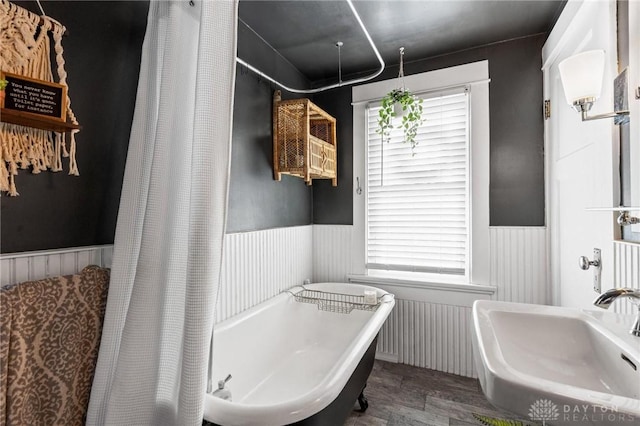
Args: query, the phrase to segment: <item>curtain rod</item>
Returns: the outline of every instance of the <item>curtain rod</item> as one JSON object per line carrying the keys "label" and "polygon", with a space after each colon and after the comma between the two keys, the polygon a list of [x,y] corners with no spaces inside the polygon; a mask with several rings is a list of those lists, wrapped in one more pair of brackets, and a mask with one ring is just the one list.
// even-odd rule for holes
{"label": "curtain rod", "polygon": [[380,69],[368,76],[362,77],[317,88],[311,89],[298,89],[289,87],[269,76],[240,58],[236,57],[237,63],[246,67],[250,70],[257,74],[262,78],[267,80],[275,84],[285,90],[294,93],[311,94],[341,87],[346,85],[350,85],[368,81],[375,78],[383,72],[385,64],[377,48],[354,6],[353,5],[352,0],[345,0],[351,9],[352,12],[366,37],[380,64]]}

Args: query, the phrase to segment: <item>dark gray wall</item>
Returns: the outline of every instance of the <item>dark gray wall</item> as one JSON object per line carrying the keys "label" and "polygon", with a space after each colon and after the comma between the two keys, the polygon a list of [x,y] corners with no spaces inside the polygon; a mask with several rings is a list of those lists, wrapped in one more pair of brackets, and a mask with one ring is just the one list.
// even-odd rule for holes
{"label": "dark gray wall", "polygon": [[314,95],[314,102],[337,119],[336,127],[338,148],[337,153],[338,169],[338,187],[331,186],[331,182],[327,180],[318,180],[313,182],[313,201],[314,223],[323,224],[352,224],[353,204],[352,197],[353,189],[353,121],[352,117],[353,111],[351,104],[351,86],[337,89]]}
{"label": "dark gray wall", "polygon": [[[112,243],[114,234],[138,77],[141,46],[145,31],[148,2],[46,2],[46,13],[66,24],[70,33],[64,40],[66,64],[73,108],[83,128],[78,137],[78,161],[81,177],[70,177],[65,172],[34,175],[22,171],[16,180],[21,197],[0,197],[2,221],[0,247],[2,253]],[[300,179],[284,176],[281,182],[274,181],[272,174],[272,93],[277,88],[239,66],[236,82],[230,192],[227,232],[235,232],[310,224],[352,224],[352,125],[351,88],[343,88],[315,95],[312,100],[338,119],[338,187],[333,189],[328,181],[315,181],[311,189]],[[490,63],[491,155],[491,225],[544,225],[543,138],[541,112],[542,76],[540,70],[540,53],[545,37],[540,35],[405,64],[407,73],[416,73],[486,59]],[[290,64],[241,23],[238,36],[238,55],[279,80],[296,87],[308,87],[310,83]],[[398,69],[390,66],[379,79],[395,78]],[[19,2],[35,12],[35,2]],[[284,99],[302,96],[283,92]]]}
{"label": "dark gray wall", "polygon": [[[405,75],[414,74],[482,60],[489,60],[490,86],[490,225],[495,226],[541,226],[545,224],[544,181],[544,137],[543,133],[541,51],[547,34],[541,34],[528,37],[480,47],[405,64]],[[339,135],[338,144],[338,158],[340,169],[338,188],[331,188],[324,182],[314,183],[314,224],[353,224],[352,199],[352,127],[351,90],[342,88],[314,97],[316,103],[337,117]],[[377,80],[395,78],[398,72],[397,67],[388,67]]]}
{"label": "dark gray wall", "polygon": [[[57,173],[47,172],[35,175],[23,169],[15,179],[20,196],[10,197],[4,195],[0,198],[1,218],[0,248],[3,253],[112,243],[114,234],[138,78],[142,40],[145,32],[148,3],[140,1],[92,2],[43,2],[46,13],[64,24],[70,33],[62,39],[72,108],[83,129],[77,136],[77,160],[80,172],[80,177],[68,176],[67,161],[63,159],[65,170]],[[32,11],[40,13],[35,1],[15,2]]]}
{"label": "dark gray wall", "polygon": [[[272,105],[273,93],[276,87],[238,65],[236,80],[232,149],[232,154],[227,232],[235,232],[312,224],[312,189],[306,186],[303,179],[284,175],[279,183],[273,179],[272,156]],[[292,87],[299,88],[309,87],[309,83],[294,67],[281,57],[254,33],[241,23],[238,30],[238,56],[274,78]],[[297,98],[302,96],[283,92],[283,99]]]}
{"label": "dark gray wall", "polygon": [[[79,133],[77,158],[81,177],[70,177],[65,172],[34,175],[22,170],[17,178],[19,197],[2,196],[0,200],[2,220],[0,247],[3,253],[113,243],[138,78],[141,48],[146,26],[148,2],[48,2],[44,4],[47,14],[65,23],[70,33],[63,41],[73,109],[84,129]],[[228,223],[228,232],[248,231],[269,228],[312,224],[312,191],[301,179],[285,176],[281,182],[274,181],[272,170],[272,98],[274,87],[241,67],[237,68]],[[238,32],[238,55],[291,87],[308,87],[309,83],[298,71],[241,23]],[[17,2],[32,11],[38,11],[36,2]],[[300,96],[283,92],[284,99]]]}

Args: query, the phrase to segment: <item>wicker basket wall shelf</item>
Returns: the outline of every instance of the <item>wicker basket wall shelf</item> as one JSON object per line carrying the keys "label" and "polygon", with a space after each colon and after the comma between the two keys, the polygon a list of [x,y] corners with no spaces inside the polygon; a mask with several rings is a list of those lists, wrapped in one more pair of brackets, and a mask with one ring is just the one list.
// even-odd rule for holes
{"label": "wicker basket wall shelf", "polygon": [[331,179],[333,186],[337,186],[337,159],[336,120],[330,115],[307,99],[281,100],[281,92],[277,90],[274,94],[273,117],[273,149],[274,179],[280,182],[282,173],[303,178],[307,185],[312,185],[312,179]]}

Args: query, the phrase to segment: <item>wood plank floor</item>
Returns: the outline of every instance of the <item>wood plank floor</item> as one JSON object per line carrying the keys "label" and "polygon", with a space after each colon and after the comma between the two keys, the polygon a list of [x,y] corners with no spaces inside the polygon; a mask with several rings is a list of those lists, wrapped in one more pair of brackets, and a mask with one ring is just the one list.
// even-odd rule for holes
{"label": "wood plank floor", "polygon": [[514,419],[513,415],[497,410],[485,398],[480,387],[478,380],[422,368],[376,360],[364,393],[369,402],[369,409],[364,413],[353,412],[346,422],[344,426],[421,426],[425,425],[442,426],[451,426],[480,425],[471,413],[504,419]]}

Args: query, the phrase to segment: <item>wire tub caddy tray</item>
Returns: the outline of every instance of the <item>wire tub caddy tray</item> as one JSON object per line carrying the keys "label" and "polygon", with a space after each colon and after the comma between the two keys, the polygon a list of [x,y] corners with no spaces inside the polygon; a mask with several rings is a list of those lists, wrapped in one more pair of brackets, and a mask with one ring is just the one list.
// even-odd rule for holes
{"label": "wire tub caddy tray", "polygon": [[297,302],[316,304],[319,310],[337,313],[348,314],[354,309],[368,311],[376,311],[380,304],[387,302],[391,300],[383,300],[384,296],[391,296],[392,301],[393,295],[386,293],[380,296],[375,295],[375,303],[366,303],[364,295],[354,295],[316,290],[312,290],[298,286],[303,290],[296,292],[288,290],[294,297]]}

